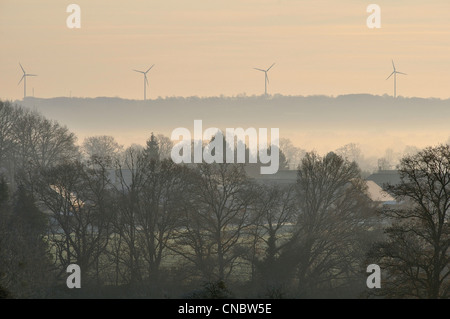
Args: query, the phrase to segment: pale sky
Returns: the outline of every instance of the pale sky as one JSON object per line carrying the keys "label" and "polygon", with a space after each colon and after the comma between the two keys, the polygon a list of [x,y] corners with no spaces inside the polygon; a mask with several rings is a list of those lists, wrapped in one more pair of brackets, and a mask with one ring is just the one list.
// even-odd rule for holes
{"label": "pale sky", "polygon": [[[46,98],[64,96],[88,97],[111,96],[133,99],[143,99],[143,77],[131,69],[144,70],[155,64],[149,75],[148,98],[172,96],[232,96],[243,93],[250,95],[264,93],[264,74],[252,68],[268,68],[273,62],[277,63],[269,73],[269,93],[289,95],[335,95],[355,93],[393,94],[393,81],[384,79],[392,72],[391,59],[394,59],[398,70],[409,75],[398,77],[397,88],[398,95],[408,96],[450,98],[450,0],[417,1],[413,0],[380,1],[344,0],[132,0],[125,1],[99,0],[32,0],[0,0],[0,99],[22,99],[24,86],[17,84],[21,77],[20,61],[27,72],[39,75],[27,80],[27,95]],[[381,6],[381,29],[369,29],[366,25],[367,7],[371,2]],[[81,6],[81,29],[68,29],[66,8],[71,2]]]}

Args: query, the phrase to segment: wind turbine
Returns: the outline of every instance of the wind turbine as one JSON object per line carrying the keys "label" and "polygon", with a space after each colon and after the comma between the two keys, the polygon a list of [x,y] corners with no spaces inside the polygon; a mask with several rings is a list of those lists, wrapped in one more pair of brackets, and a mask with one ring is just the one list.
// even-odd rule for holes
{"label": "wind turbine", "polygon": [[267,73],[275,64],[274,62],[267,70],[260,69],[258,68],[254,68],[254,69],[265,73],[265,94],[267,97],[267,84],[269,83],[269,79]]}
{"label": "wind turbine", "polygon": [[19,85],[22,81],[23,79],[24,83],[24,99],[26,96],[26,77],[29,76],[38,76],[34,74],[27,74],[26,72],[20,63],[19,61],[19,64],[23,72],[23,75],[18,84]]}
{"label": "wind turbine", "polygon": [[147,73],[153,68],[154,64],[148,69],[148,70],[144,72],[145,71],[134,70],[133,68],[133,71],[144,74],[144,102],[146,99],[146,86],[148,86],[148,84]]}
{"label": "wind turbine", "polygon": [[390,75],[386,80],[388,80],[393,74],[394,76],[394,98],[396,98],[396,75],[398,74],[407,75],[407,74],[400,72],[397,71],[393,60],[392,59],[393,71]]}

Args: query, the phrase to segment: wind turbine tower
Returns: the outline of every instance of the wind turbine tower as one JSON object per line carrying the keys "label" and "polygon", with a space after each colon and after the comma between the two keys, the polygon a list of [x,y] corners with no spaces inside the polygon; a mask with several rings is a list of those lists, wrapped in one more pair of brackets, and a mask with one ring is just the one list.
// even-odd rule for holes
{"label": "wind turbine tower", "polygon": [[146,88],[148,85],[147,73],[153,68],[154,64],[146,71],[134,70],[133,71],[140,73],[142,73],[144,76],[144,102],[146,99]]}
{"label": "wind turbine tower", "polygon": [[30,74],[26,73],[26,72],[20,63],[19,61],[19,64],[22,70],[23,74],[23,75],[18,84],[19,85],[22,81],[23,79],[24,83],[24,100],[26,96],[26,78],[29,76],[38,76],[34,74]]}
{"label": "wind turbine tower", "polygon": [[269,83],[269,79],[267,74],[270,69],[276,64],[274,63],[266,70],[261,69],[257,68],[254,68],[254,69],[265,73],[265,94],[267,97],[267,84]]}
{"label": "wind turbine tower", "polygon": [[407,75],[407,74],[400,72],[397,71],[393,60],[392,59],[393,71],[390,75],[386,80],[388,80],[393,74],[394,76],[394,98],[396,98],[396,75],[398,74]]}

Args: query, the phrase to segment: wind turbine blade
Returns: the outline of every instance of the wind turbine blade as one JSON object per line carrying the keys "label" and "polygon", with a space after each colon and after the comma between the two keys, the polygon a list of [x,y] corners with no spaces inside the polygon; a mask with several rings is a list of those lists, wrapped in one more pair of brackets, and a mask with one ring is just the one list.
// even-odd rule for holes
{"label": "wind turbine blade", "polygon": [[148,79],[146,75],[145,76],[145,80],[147,87],[149,84],[148,83]]}
{"label": "wind turbine blade", "polygon": [[155,65],[153,64],[145,73],[149,72],[153,67]]}
{"label": "wind turbine blade", "polygon": [[396,71],[395,65],[393,60],[392,59],[392,63],[394,71]]}
{"label": "wind turbine blade", "polygon": [[143,73],[145,72],[137,70],[133,69],[133,71],[141,73],[145,74]]}
{"label": "wind turbine blade", "polygon": [[25,74],[24,74],[18,83],[18,85],[21,83],[25,76]]}
{"label": "wind turbine blade", "polygon": [[38,75],[32,74],[25,74],[25,76],[36,76]]}
{"label": "wind turbine blade", "polygon": [[257,68],[253,68],[256,70],[263,71],[261,72],[266,72],[266,70],[264,70]]}
{"label": "wind turbine blade", "polygon": [[19,64],[24,74],[26,73],[20,62],[19,63]]}
{"label": "wind turbine blade", "polygon": [[265,75],[267,82],[268,83],[269,83],[269,79],[266,71]]}
{"label": "wind turbine blade", "polygon": [[268,71],[276,64],[274,63],[266,70]]}
{"label": "wind turbine blade", "polygon": [[396,71],[393,71],[390,75],[386,80],[388,80],[392,75],[396,73]]}
{"label": "wind turbine blade", "polygon": [[398,72],[396,72],[396,73],[404,75],[408,75],[406,73]]}

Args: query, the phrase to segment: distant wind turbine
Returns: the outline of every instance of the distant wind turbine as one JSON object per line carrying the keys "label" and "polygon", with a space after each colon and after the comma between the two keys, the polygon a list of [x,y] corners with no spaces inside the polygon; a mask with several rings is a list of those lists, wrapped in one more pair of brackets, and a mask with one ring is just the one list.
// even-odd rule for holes
{"label": "distant wind turbine", "polygon": [[407,74],[400,72],[397,71],[393,60],[392,59],[393,71],[390,75],[386,80],[388,80],[393,74],[394,76],[394,98],[396,98],[396,75],[398,74],[407,75]]}
{"label": "distant wind turbine", "polygon": [[148,85],[147,73],[153,68],[154,64],[148,69],[148,70],[144,72],[145,71],[134,70],[133,68],[133,71],[144,74],[144,100],[146,100],[146,88]]}
{"label": "distant wind turbine", "polygon": [[19,85],[22,81],[23,79],[24,83],[24,99],[26,96],[26,77],[29,76],[38,76],[34,74],[30,74],[26,73],[26,72],[20,63],[19,61],[19,64],[22,70],[23,74],[23,75],[18,84]]}
{"label": "distant wind turbine", "polygon": [[267,84],[269,83],[269,79],[267,74],[270,69],[276,64],[274,63],[266,70],[261,69],[257,68],[254,68],[254,69],[265,73],[265,94],[267,97]]}

